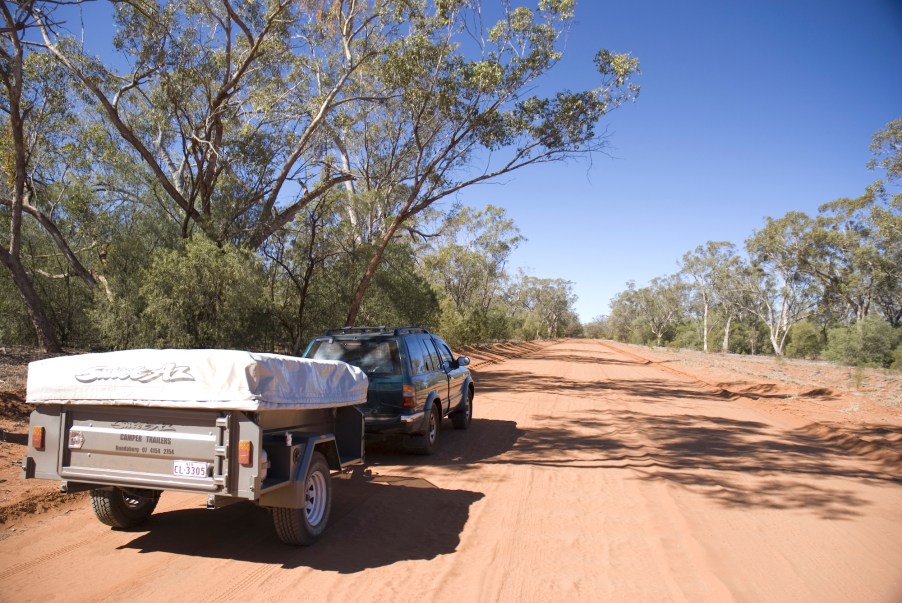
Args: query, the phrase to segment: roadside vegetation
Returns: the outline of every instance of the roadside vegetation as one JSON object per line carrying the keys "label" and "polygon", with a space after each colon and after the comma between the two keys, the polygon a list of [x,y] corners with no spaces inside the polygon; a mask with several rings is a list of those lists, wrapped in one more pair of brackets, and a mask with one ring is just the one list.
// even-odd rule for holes
{"label": "roadside vegetation", "polygon": [[[861,366],[902,366],[902,196],[890,192],[902,175],[902,119],[874,135],[872,166],[887,173],[858,198],[827,202],[814,217],[796,211],[770,219],[740,246],[727,241],[709,241],[684,255],[679,271],[639,286],[631,282],[612,302],[610,314],[581,326],[575,313],[572,282],[508,270],[508,259],[524,238],[502,208],[455,205],[456,192],[537,164],[583,158],[605,149],[604,117],[636,96],[637,58],[600,49],[593,58],[599,75],[582,90],[558,90],[539,96],[541,78],[560,60],[574,0],[538,0],[535,10],[476,0],[234,3],[230,0],[160,3],[132,0],[112,3],[33,1],[1,4],[0,52],[0,345],[106,350],[142,347],[226,347],[299,353],[312,336],[334,326],[416,324],[437,330],[454,346],[498,340],[582,336],[704,350],[828,359]],[[113,31],[80,31],[81,18],[112,10]]]}
{"label": "roadside vegetation", "polygon": [[857,199],[839,199],[822,205],[815,217],[794,210],[779,218],[766,218],[764,227],[752,233],[741,249],[727,241],[708,242],[684,254],[677,273],[657,278],[641,288],[632,282],[612,300],[610,315],[597,318],[585,327],[587,335],[626,342],[702,350],[828,360],[855,366],[902,368],[902,194],[889,192],[902,178],[902,119],[896,119],[875,135],[871,147],[874,157],[869,167],[885,170],[886,181],[878,179]]}
{"label": "roadside vegetation", "polygon": [[[608,144],[598,127],[608,112],[636,98],[639,89],[629,80],[639,67],[635,58],[601,49],[594,57],[598,78],[580,90],[537,95],[539,79],[557,64],[574,8],[574,0],[538,0],[535,10],[473,0],[399,1],[152,2],[129,0],[114,3],[33,1],[2,4],[0,35],[0,222],[0,261],[0,344],[33,344],[44,350],[155,347],[235,347],[297,353],[312,336],[329,327],[360,324],[418,324],[438,329],[454,345],[494,339],[553,337],[579,333],[570,282],[506,272],[507,258],[522,239],[515,225],[498,208],[469,209],[453,204],[457,191],[537,164],[588,157]],[[112,10],[114,31],[79,31],[82,15],[95,15]]]}

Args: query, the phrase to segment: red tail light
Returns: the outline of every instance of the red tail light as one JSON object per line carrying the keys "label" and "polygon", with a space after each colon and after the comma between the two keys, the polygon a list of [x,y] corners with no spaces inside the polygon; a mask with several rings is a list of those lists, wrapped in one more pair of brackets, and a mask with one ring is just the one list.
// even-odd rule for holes
{"label": "red tail light", "polygon": [[416,394],[415,390],[413,386],[409,384],[404,384],[402,387],[402,406],[405,408],[415,408]]}

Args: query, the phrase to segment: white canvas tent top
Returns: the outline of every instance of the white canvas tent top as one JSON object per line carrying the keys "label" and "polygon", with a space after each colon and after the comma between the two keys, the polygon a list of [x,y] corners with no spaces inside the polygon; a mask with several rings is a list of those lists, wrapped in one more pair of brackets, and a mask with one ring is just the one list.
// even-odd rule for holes
{"label": "white canvas tent top", "polygon": [[312,360],[274,354],[262,354],[233,350],[144,349],[57,357],[29,363],[26,401],[33,404],[154,406],[172,408],[256,411],[277,408],[321,408],[360,404],[366,402],[367,378],[360,369],[338,361]]}

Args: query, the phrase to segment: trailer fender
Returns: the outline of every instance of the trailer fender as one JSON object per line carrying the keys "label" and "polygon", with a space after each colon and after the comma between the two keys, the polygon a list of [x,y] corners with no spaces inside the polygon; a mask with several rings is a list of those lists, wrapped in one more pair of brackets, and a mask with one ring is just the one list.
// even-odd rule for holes
{"label": "trailer fender", "polygon": [[300,508],[304,506],[304,484],[307,473],[311,464],[314,452],[319,452],[325,457],[331,471],[340,471],[341,467],[337,444],[333,434],[320,434],[316,435],[293,435],[293,441],[291,447],[291,470],[289,478],[281,487],[261,495],[259,502],[260,506],[271,507]]}

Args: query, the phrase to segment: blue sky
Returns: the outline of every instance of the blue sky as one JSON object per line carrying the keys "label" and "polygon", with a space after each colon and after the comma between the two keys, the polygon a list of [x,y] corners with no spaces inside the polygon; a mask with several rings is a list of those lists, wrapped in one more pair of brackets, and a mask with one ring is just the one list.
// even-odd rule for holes
{"label": "blue sky", "polygon": [[682,254],[710,240],[728,240],[739,246],[770,217],[779,217],[794,209],[814,215],[821,204],[837,198],[859,196],[879,174],[866,169],[872,135],[893,119],[902,117],[902,0],[685,0],[637,0],[614,2],[581,0],[562,60],[543,83],[549,89],[583,89],[595,85],[592,57],[601,47],[639,57],[641,94],[637,102],[615,110],[603,123],[610,135],[610,156],[596,155],[592,161],[540,166],[510,175],[500,184],[483,185],[463,192],[459,200],[478,207],[489,203],[504,207],[528,240],[511,257],[511,269],[523,268],[536,277],[569,279],[578,298],[575,308],[584,322],[609,312],[609,300],[632,279],[642,286],[654,277],[675,273]]}

